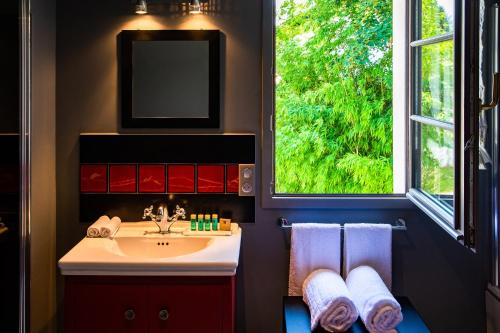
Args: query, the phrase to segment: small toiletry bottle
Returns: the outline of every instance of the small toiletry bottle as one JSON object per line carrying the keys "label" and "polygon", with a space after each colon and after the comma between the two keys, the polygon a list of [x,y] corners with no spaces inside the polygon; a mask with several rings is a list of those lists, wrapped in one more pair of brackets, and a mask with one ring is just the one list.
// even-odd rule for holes
{"label": "small toiletry bottle", "polygon": [[190,215],[191,231],[196,231],[197,229],[197,225],[196,214],[192,214]]}
{"label": "small toiletry bottle", "polygon": [[206,231],[210,231],[211,229],[211,218],[210,214],[206,214],[204,217],[204,230]]}
{"label": "small toiletry bottle", "polygon": [[204,229],[204,225],[203,214],[198,214],[198,231],[203,231]]}
{"label": "small toiletry bottle", "polygon": [[218,229],[218,214],[212,214],[212,229],[213,231],[217,231]]}

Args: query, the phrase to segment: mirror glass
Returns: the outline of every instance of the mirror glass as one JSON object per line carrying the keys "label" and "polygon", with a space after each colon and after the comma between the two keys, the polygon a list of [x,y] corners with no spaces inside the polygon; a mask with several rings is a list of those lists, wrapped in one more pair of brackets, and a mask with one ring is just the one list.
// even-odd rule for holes
{"label": "mirror glass", "polygon": [[209,118],[209,41],[133,41],[133,80],[132,117],[137,118]]}

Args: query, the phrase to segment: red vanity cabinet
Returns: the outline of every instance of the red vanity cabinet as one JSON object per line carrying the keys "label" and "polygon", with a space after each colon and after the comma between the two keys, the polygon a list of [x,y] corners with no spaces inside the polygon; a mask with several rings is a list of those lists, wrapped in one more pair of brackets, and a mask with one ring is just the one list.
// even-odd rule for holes
{"label": "red vanity cabinet", "polygon": [[235,277],[135,277],[113,276],[66,276],[64,302],[65,333],[113,333],[144,332],[153,333],[188,333],[192,332],[219,333],[234,333],[235,299]]}

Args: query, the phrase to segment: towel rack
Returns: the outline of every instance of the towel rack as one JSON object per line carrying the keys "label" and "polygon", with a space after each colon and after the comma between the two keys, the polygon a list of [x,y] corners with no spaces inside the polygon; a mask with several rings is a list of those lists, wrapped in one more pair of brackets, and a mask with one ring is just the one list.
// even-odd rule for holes
{"label": "towel rack", "polygon": [[[402,218],[398,218],[393,225],[392,223],[391,225],[393,230],[396,231],[406,231],[407,229],[406,221]],[[283,217],[279,217],[281,218],[278,218],[278,223],[281,228],[285,228],[287,229],[292,227],[293,222],[290,221]],[[343,225],[341,225],[341,229],[345,229]]]}

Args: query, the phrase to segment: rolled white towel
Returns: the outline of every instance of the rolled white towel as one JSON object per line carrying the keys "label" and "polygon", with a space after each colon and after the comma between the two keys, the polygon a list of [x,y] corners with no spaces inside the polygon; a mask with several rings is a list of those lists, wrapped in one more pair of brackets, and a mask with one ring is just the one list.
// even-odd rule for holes
{"label": "rolled white towel", "polygon": [[107,237],[111,237],[116,233],[119,228],[121,223],[121,219],[120,218],[115,216],[110,220],[106,223],[101,226],[100,229],[100,233],[101,237],[105,238]]}
{"label": "rolled white towel", "polygon": [[360,266],[350,271],[349,275],[347,276],[346,283],[348,289],[351,293],[353,301],[356,306],[362,320],[370,333],[397,333],[396,327],[403,319],[400,305],[393,296],[386,286],[386,285],[377,272],[372,268],[368,266]]}
{"label": "rolled white towel", "polygon": [[100,237],[101,235],[101,228],[102,226],[110,221],[110,220],[109,216],[103,215],[87,229],[87,237],[91,237],[93,238]]}
{"label": "rolled white towel", "polygon": [[345,283],[341,276],[337,273],[331,270],[325,269],[320,269],[311,273],[304,282],[302,289],[304,302],[309,306],[311,317],[311,331],[314,331],[319,324],[329,332],[346,332],[358,318],[358,312]]}

